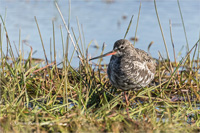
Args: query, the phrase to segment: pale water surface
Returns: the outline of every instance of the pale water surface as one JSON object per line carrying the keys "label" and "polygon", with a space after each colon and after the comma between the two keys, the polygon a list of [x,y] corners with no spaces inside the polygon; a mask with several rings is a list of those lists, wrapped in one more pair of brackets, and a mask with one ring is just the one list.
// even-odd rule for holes
{"label": "pale water surface", "polygon": [[[94,40],[91,45],[94,46],[96,41],[102,48],[103,43],[106,42],[105,52],[109,51],[113,48],[113,43],[117,40],[123,38],[129,23],[132,15],[134,15],[133,22],[130,30],[127,36],[127,39],[134,37],[140,2],[139,0],[115,0],[111,3],[108,3],[103,0],[71,0],[71,26],[75,31],[76,36],[79,36],[77,25],[77,17],[83,28],[86,46],[92,40]],[[27,40],[34,50],[38,51],[32,56],[36,58],[44,58],[44,56],[40,39],[36,24],[34,18],[35,15],[38,21],[48,57],[50,61],[50,40],[53,36],[52,24],[52,20],[55,20],[56,46],[57,56],[58,62],[62,60],[62,47],[60,31],[60,24],[63,28],[64,38],[66,39],[66,32],[53,0],[0,0],[0,13],[4,18],[6,10],[6,27],[13,47],[14,49],[14,42],[18,47],[19,37],[19,29],[21,29],[21,40]],[[158,50],[166,57],[164,45],[155,11],[153,0],[141,0],[141,10],[138,30],[137,35],[139,39],[135,46],[146,51],[147,51],[148,44],[152,41],[155,41],[150,50],[153,57],[158,58]],[[157,0],[157,6],[160,19],[171,58],[173,57],[173,51],[170,37],[169,20],[172,21],[173,40],[175,45],[176,54],[186,45],[186,41],[179,11],[178,5],[176,0]],[[200,29],[200,0],[180,0],[180,4],[182,12],[190,48],[195,44],[199,37]],[[59,0],[58,3],[67,22],[69,11],[69,5],[68,0]],[[90,46],[89,52],[90,56],[96,56],[100,54],[101,50],[96,51],[96,49]],[[25,54],[27,58],[30,49],[28,46],[24,45]],[[4,52],[6,50],[6,40],[4,36],[3,45]],[[76,56],[73,60],[73,66],[77,66],[77,59]],[[70,55],[73,50],[73,46],[70,44]],[[110,57],[106,57],[104,61],[108,63]],[[182,49],[183,56],[185,53],[185,47]],[[128,18],[123,19],[123,15]],[[83,37],[82,40],[84,42]]]}

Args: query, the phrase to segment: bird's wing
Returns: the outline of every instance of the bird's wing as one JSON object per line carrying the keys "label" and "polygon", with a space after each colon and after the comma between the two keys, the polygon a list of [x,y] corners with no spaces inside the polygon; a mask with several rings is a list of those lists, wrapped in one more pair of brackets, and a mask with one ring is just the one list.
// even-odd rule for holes
{"label": "bird's wing", "polygon": [[140,55],[142,62],[146,62],[147,66],[151,72],[155,73],[156,69],[156,63],[155,59],[152,58],[149,54],[142,50],[135,48],[135,49],[138,54],[139,57]]}

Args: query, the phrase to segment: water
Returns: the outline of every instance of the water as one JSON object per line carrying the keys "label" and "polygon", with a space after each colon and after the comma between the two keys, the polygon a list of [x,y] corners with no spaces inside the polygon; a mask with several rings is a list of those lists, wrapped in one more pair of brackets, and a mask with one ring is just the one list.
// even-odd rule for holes
{"label": "water", "polygon": [[[115,41],[124,37],[127,28],[132,15],[134,15],[133,22],[127,37],[128,40],[135,35],[135,31],[140,2],[139,0],[115,0],[111,3],[108,3],[102,0],[72,0],[71,5],[71,26],[75,31],[77,38],[79,35],[77,24],[77,17],[79,22],[83,27],[86,47],[91,40],[96,40],[90,45],[94,47],[96,41],[101,48],[104,42],[106,43],[105,53],[111,50]],[[19,39],[19,29],[21,29],[21,40],[27,40],[32,47],[34,51],[38,51],[32,56],[36,58],[44,58],[44,56],[40,39],[36,24],[34,18],[35,15],[38,21],[48,58],[50,61],[50,40],[53,36],[52,24],[52,20],[55,20],[56,45],[57,55],[57,60],[62,61],[62,47],[60,31],[60,24],[63,28],[64,37],[66,40],[66,31],[56,8],[54,4],[53,0],[0,0],[0,13],[4,18],[5,10],[7,11],[6,26],[13,48],[14,48],[14,41],[16,45],[18,45]],[[158,58],[158,50],[166,57],[166,54],[163,41],[157,19],[153,0],[141,0],[141,5],[142,3],[138,31],[137,36],[140,40],[136,43],[136,47],[147,51],[148,44],[152,41],[154,41],[154,43],[151,47],[150,51],[153,57]],[[157,0],[157,6],[160,19],[165,37],[168,47],[170,57],[173,58],[173,51],[171,43],[169,25],[169,19],[171,19],[172,23],[173,40],[175,45],[176,55],[186,44],[186,42],[180,16],[178,5],[176,0]],[[190,48],[195,44],[199,37],[200,27],[200,0],[182,0],[180,3],[184,20],[187,36]],[[68,19],[68,0],[57,1],[66,20]],[[101,50],[96,51],[93,47],[89,47],[89,53],[91,57],[96,56],[100,54]],[[27,58],[30,50],[29,46],[24,45],[25,54]],[[72,65],[76,67],[78,65],[76,56],[73,59]],[[6,41],[4,36],[3,45],[3,50],[6,51]],[[70,44],[70,55],[73,50],[73,46]],[[104,63],[108,63],[109,57],[104,59]],[[185,47],[182,50],[183,57],[185,54]],[[123,19],[123,15],[128,18]]]}

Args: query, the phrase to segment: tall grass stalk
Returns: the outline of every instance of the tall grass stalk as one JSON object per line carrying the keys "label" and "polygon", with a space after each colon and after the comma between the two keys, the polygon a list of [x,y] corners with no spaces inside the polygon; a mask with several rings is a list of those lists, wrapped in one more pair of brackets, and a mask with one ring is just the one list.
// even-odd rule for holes
{"label": "tall grass stalk", "polygon": [[70,32],[65,21],[63,16],[57,3],[58,2],[55,2],[56,8],[57,8],[62,20],[67,31],[70,39],[75,49],[79,59],[82,61],[82,57],[80,56],[75,44]]}
{"label": "tall grass stalk", "polygon": [[[9,51],[10,55],[12,60],[15,61],[14,55],[11,45],[10,41],[7,30],[5,24],[5,23],[1,15],[0,16],[1,20],[3,24],[4,29],[6,34],[7,46],[7,51]],[[7,52],[6,56],[8,54]],[[9,49],[8,47],[9,45]]]}
{"label": "tall grass stalk", "polygon": [[129,31],[130,27],[132,23],[132,20],[134,15],[133,14],[129,23],[128,27],[124,36],[124,40],[125,39]]}
{"label": "tall grass stalk", "polygon": [[79,49],[79,53],[81,50],[82,54],[81,55],[83,59],[85,59],[84,55],[86,54],[84,53],[85,51],[86,50],[82,40],[81,28],[79,22],[78,17],[76,17],[78,30],[79,31],[79,35],[80,39],[81,49]]}
{"label": "tall grass stalk", "polygon": [[56,58],[56,49],[55,36],[55,31],[54,24],[54,20],[52,20],[53,32],[53,39],[54,53],[54,60],[57,65]]}
{"label": "tall grass stalk", "polygon": [[[139,23],[139,20],[141,8],[141,1],[140,3],[138,15],[136,27],[135,34],[135,39],[136,37],[137,39],[137,31]],[[134,41],[133,47],[134,45],[135,47],[136,38]]]}
{"label": "tall grass stalk", "polygon": [[167,59],[170,60],[170,58],[167,46],[164,35],[160,21],[157,9],[156,0],[154,0],[154,4],[157,18],[159,25],[161,33],[163,40],[166,52],[167,56]]}
{"label": "tall grass stalk", "polygon": [[50,61],[53,62],[52,53],[52,38],[50,38]]}
{"label": "tall grass stalk", "polygon": [[182,13],[180,5],[179,0],[177,0],[179,10],[181,18],[181,20],[183,28],[186,41],[186,44],[187,52],[189,52],[189,45],[186,32],[185,26]]}
{"label": "tall grass stalk", "polygon": [[[2,42],[2,38],[1,33],[2,35],[1,30],[2,32],[1,25],[0,23],[0,46],[1,58],[1,60],[2,58],[1,63],[3,63],[3,53]],[[2,71],[3,69],[3,64],[2,66]]]}
{"label": "tall grass stalk", "polygon": [[[1,42],[1,54],[4,55],[3,51],[2,50],[3,38],[5,31],[4,33],[4,29],[3,31],[2,28],[3,30],[2,26],[0,22],[0,27],[1,29],[2,31],[0,31],[1,32],[0,37],[1,35],[0,39],[1,38],[0,44]],[[4,24],[6,20],[7,10],[6,8],[5,11],[4,20],[3,18],[4,22]],[[1,19],[2,21],[2,18]]]}
{"label": "tall grass stalk", "polygon": [[[128,110],[130,117],[127,116],[126,107],[121,90],[113,87],[109,82],[106,72],[107,64],[102,64],[102,59],[99,59],[97,63],[88,62],[88,50],[93,41],[90,41],[88,45],[85,45],[85,41],[83,28],[79,27],[79,33],[74,33],[73,27],[67,36],[65,45],[62,27],[60,25],[60,33],[63,51],[63,66],[59,68],[55,62],[48,63],[45,50],[43,49],[47,65],[42,67],[41,63],[35,63],[32,57],[33,51],[32,47],[24,41],[21,43],[21,29],[19,32],[19,57],[14,60],[5,57],[2,48],[6,43],[2,42],[2,33],[6,29],[0,26],[0,40],[1,44],[0,75],[0,131],[7,132],[60,132],[198,132],[200,123],[199,116],[199,103],[200,99],[199,92],[199,74],[200,36],[198,41],[180,61],[178,59],[174,62],[170,62],[163,59],[162,54],[157,60],[158,64],[154,81],[148,86],[137,92],[130,91],[129,96],[129,101]],[[54,32],[56,27],[53,26],[53,37],[50,43],[51,49],[55,56],[56,51],[54,43],[57,39]],[[73,68],[71,65],[76,53],[81,57],[78,68]],[[30,52],[28,58],[24,60],[24,43],[30,47]],[[69,51],[68,47],[71,41],[74,40],[74,45],[71,57],[67,56]],[[36,17],[35,18],[43,48],[45,49],[43,44],[42,37]],[[188,66],[186,62],[189,55],[192,57],[191,64],[193,66]],[[170,22],[170,32],[172,44],[173,45],[172,31]],[[105,48],[103,44],[102,54]],[[66,28],[69,29],[69,22]],[[82,57],[81,53],[85,53]]]}
{"label": "tall grass stalk", "polygon": [[46,51],[45,50],[43,41],[42,37],[39,26],[37,20],[36,16],[33,18],[35,18],[36,26],[37,24],[38,31],[41,41],[44,54],[47,65],[48,65],[48,60],[46,55]]}

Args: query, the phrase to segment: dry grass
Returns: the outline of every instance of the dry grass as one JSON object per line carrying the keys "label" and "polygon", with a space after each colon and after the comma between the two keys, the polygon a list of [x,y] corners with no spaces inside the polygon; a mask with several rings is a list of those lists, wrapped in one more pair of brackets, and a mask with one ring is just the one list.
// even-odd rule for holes
{"label": "dry grass", "polygon": [[[28,59],[23,59],[23,52],[19,51],[19,55],[16,59],[13,55],[13,50],[8,36],[6,30],[2,16],[0,16],[2,21],[0,28],[0,41],[1,45],[0,72],[0,131],[29,132],[38,131],[75,132],[85,132],[89,131],[106,132],[110,131],[115,132],[151,132],[156,131],[173,132],[189,132],[194,131],[199,132],[200,120],[199,107],[200,95],[200,75],[199,71],[200,67],[199,60],[200,46],[199,39],[189,51],[187,55],[179,61],[171,62],[162,58],[156,60],[158,64],[155,78],[150,86],[142,89],[138,92],[129,91],[129,110],[130,118],[128,118],[125,110],[126,106],[122,94],[121,90],[112,87],[108,80],[106,73],[106,64],[101,64],[101,60],[96,64],[92,64],[92,62],[88,62],[87,53],[88,47],[79,45],[79,39],[75,40],[76,36],[68,35],[66,43],[63,47],[67,48],[70,41],[74,40],[74,46],[80,60],[80,65],[77,70],[70,66],[72,59],[67,56],[67,52],[63,51],[63,68],[58,68],[55,61],[51,63],[46,60],[45,65],[32,58],[32,49]],[[2,48],[2,39],[4,35],[8,43],[9,53],[5,53]],[[175,53],[173,58],[176,58]],[[38,24],[38,31],[40,31]],[[37,20],[35,16],[36,24]]]}

